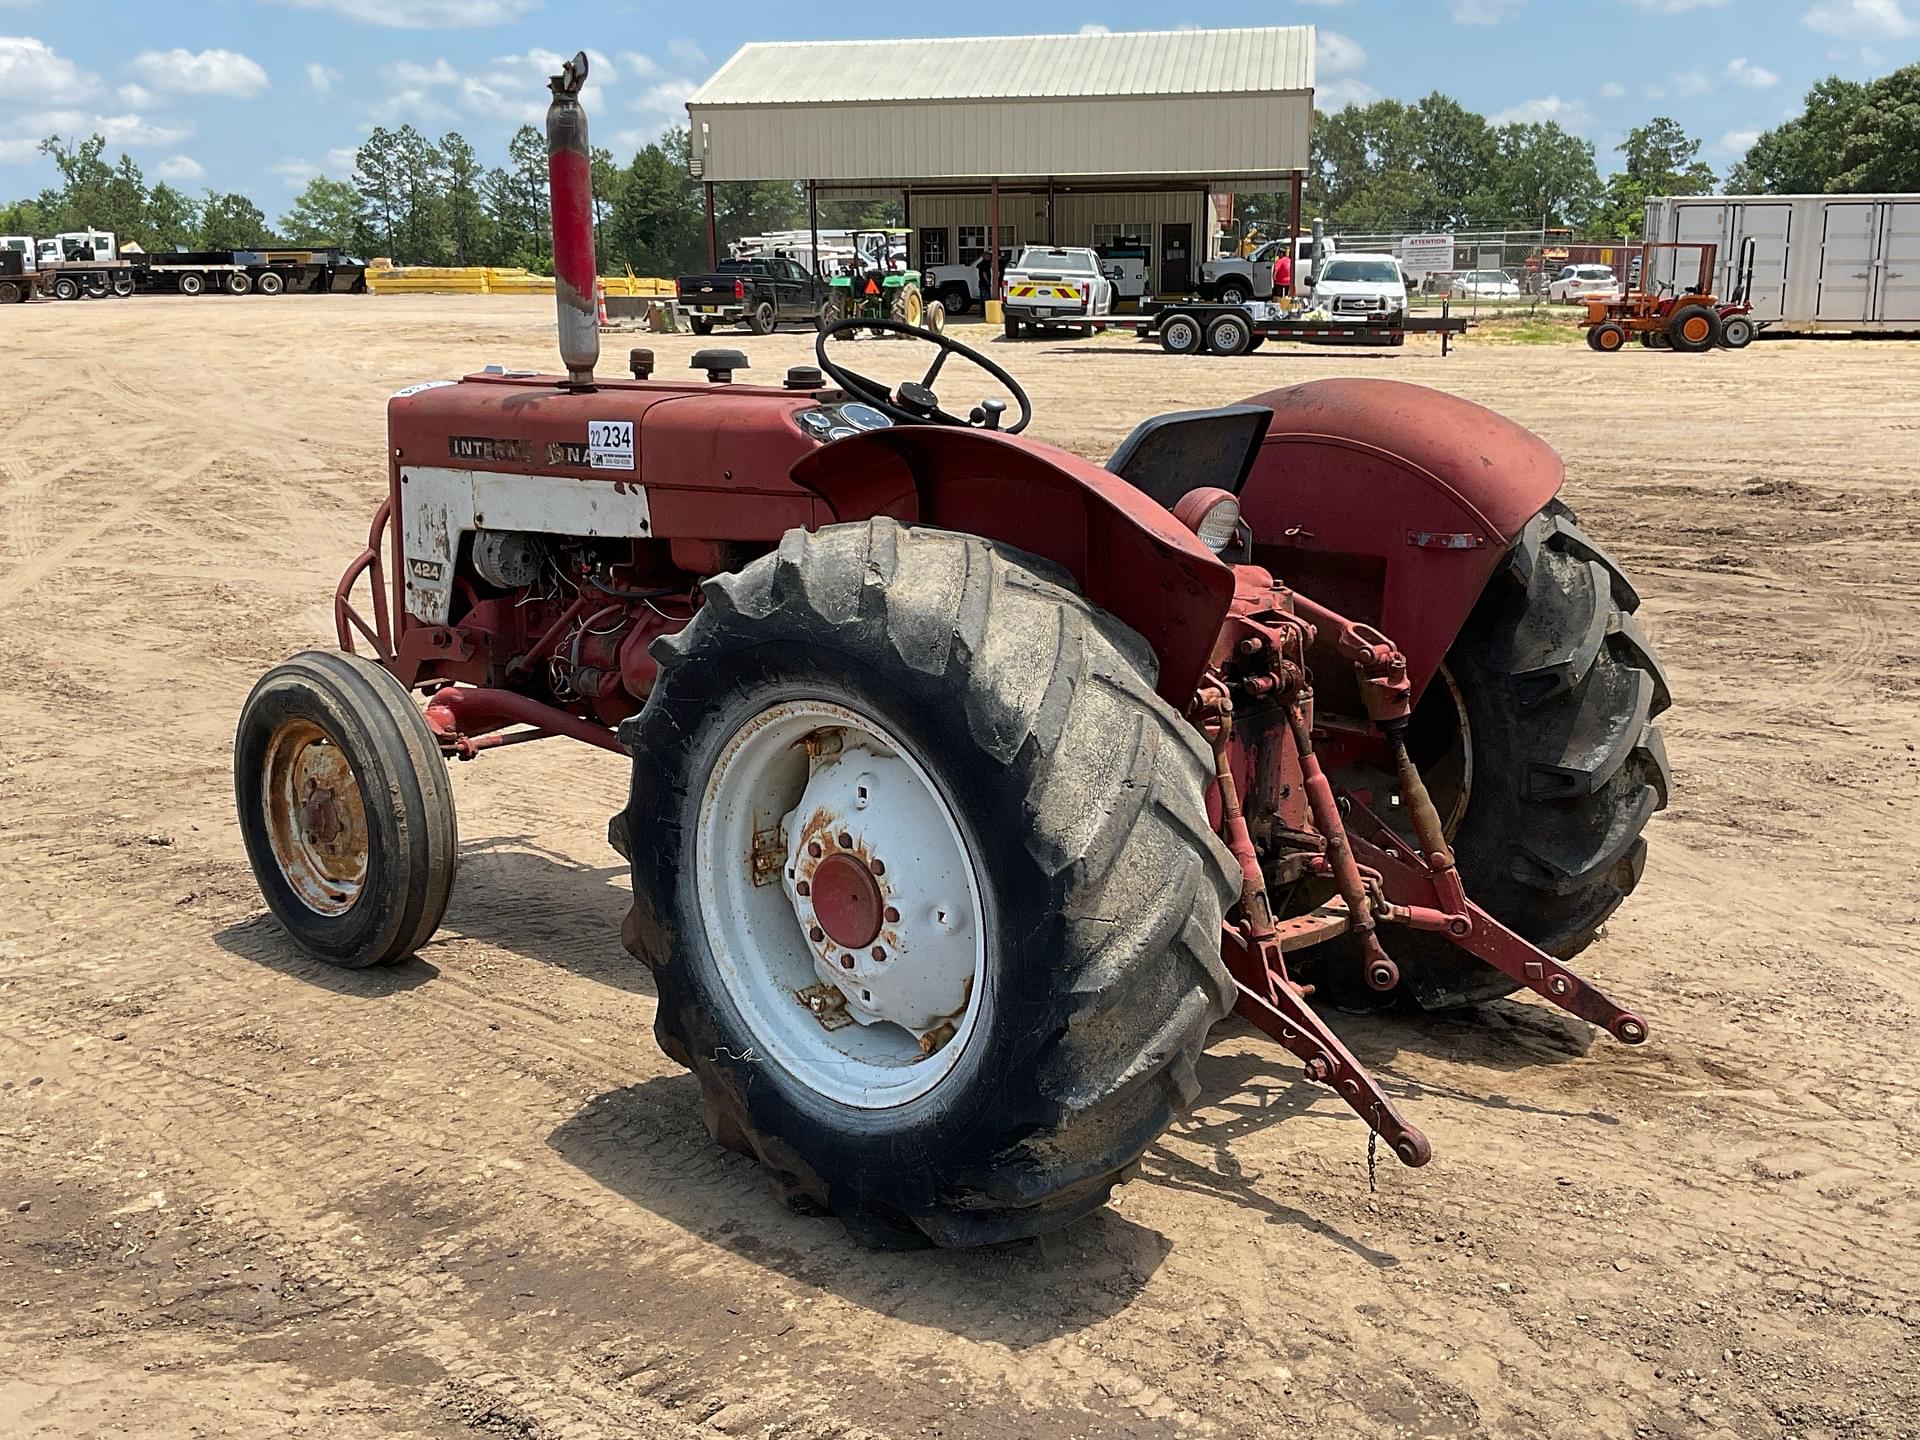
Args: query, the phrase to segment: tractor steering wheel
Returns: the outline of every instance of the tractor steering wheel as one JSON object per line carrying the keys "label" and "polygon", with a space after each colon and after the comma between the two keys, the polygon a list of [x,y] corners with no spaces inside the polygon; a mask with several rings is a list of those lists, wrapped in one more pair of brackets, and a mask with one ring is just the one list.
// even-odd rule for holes
{"label": "tractor steering wheel", "polygon": [[[1003,368],[979,352],[946,335],[896,321],[847,317],[817,332],[816,354],[820,369],[840,387],[902,424],[935,424],[967,428],[986,428],[1016,435],[1026,428],[1032,417],[1031,401],[1022,387]],[[828,354],[828,341],[835,336],[852,334],[863,330],[877,334],[891,333],[933,344],[939,350],[921,380],[902,382],[896,389],[836,363]],[[1003,427],[998,422],[1006,406],[1000,401],[986,401],[965,418],[942,409],[932,387],[949,355],[959,355],[1000,382],[1018,406],[1018,415],[1013,424]]]}

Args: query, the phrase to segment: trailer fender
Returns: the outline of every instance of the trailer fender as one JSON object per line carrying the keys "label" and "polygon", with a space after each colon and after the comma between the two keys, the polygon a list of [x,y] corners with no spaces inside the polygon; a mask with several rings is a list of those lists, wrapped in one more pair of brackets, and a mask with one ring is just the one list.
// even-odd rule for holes
{"label": "trailer fender", "polygon": [[[1052,561],[1069,573],[1087,599],[1142,635],[1158,656],[1157,692],[1179,710],[1190,702],[1234,594],[1235,574],[1163,508],[1111,473],[1059,448],[988,432],[916,425],[860,434],[817,449],[793,465],[790,478],[822,500],[832,522],[856,521],[878,515],[983,537]],[[1053,637],[1035,637],[1036,645],[1050,645]]]}
{"label": "trailer fender", "polygon": [[1479,405],[1430,388],[1388,380],[1328,379],[1278,389],[1249,398],[1275,413],[1240,499],[1254,538],[1254,558],[1284,582],[1343,613],[1379,626],[1405,653],[1416,699],[1433,676],[1478,598],[1529,520],[1560,490],[1565,465],[1553,448],[1521,426]]}

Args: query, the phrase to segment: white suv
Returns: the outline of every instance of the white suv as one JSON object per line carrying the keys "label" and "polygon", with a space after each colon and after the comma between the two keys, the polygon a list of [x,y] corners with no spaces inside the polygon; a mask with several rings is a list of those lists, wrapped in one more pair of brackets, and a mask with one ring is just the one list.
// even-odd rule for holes
{"label": "white suv", "polygon": [[1619,282],[1611,267],[1597,264],[1579,264],[1563,267],[1549,284],[1549,300],[1554,303],[1583,303],[1589,299],[1616,300],[1620,298]]}

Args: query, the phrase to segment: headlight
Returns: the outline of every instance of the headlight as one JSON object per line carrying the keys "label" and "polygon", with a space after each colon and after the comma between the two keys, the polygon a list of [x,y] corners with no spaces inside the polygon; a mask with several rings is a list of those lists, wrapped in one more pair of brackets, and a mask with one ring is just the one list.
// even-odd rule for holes
{"label": "headlight", "polygon": [[1187,493],[1176,505],[1173,511],[1174,519],[1192,531],[1214,554],[1219,554],[1233,539],[1240,522],[1240,503],[1230,492],[1214,487],[1203,487]]}

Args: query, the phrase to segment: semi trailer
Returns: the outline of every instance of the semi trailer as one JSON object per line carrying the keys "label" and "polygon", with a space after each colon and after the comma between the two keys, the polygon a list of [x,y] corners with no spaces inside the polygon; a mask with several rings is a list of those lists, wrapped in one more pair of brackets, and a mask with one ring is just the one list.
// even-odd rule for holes
{"label": "semi trailer", "polygon": [[[1770,335],[1830,333],[1877,334],[1920,334],[1920,194],[1667,197],[1648,201],[1644,239],[1651,243],[1718,246],[1714,290],[1723,296],[1735,292],[1746,242],[1752,240],[1751,318]],[[1689,282],[1691,258],[1670,248],[1652,252],[1647,287]]]}
{"label": "semi trailer", "polygon": [[22,268],[25,273],[23,300],[35,293],[56,299],[124,297],[137,293],[205,294],[358,293],[366,291],[365,262],[337,248],[292,248],[145,252],[135,245],[120,246],[114,233],[89,229],[42,238],[4,237],[4,248],[23,255]]}

